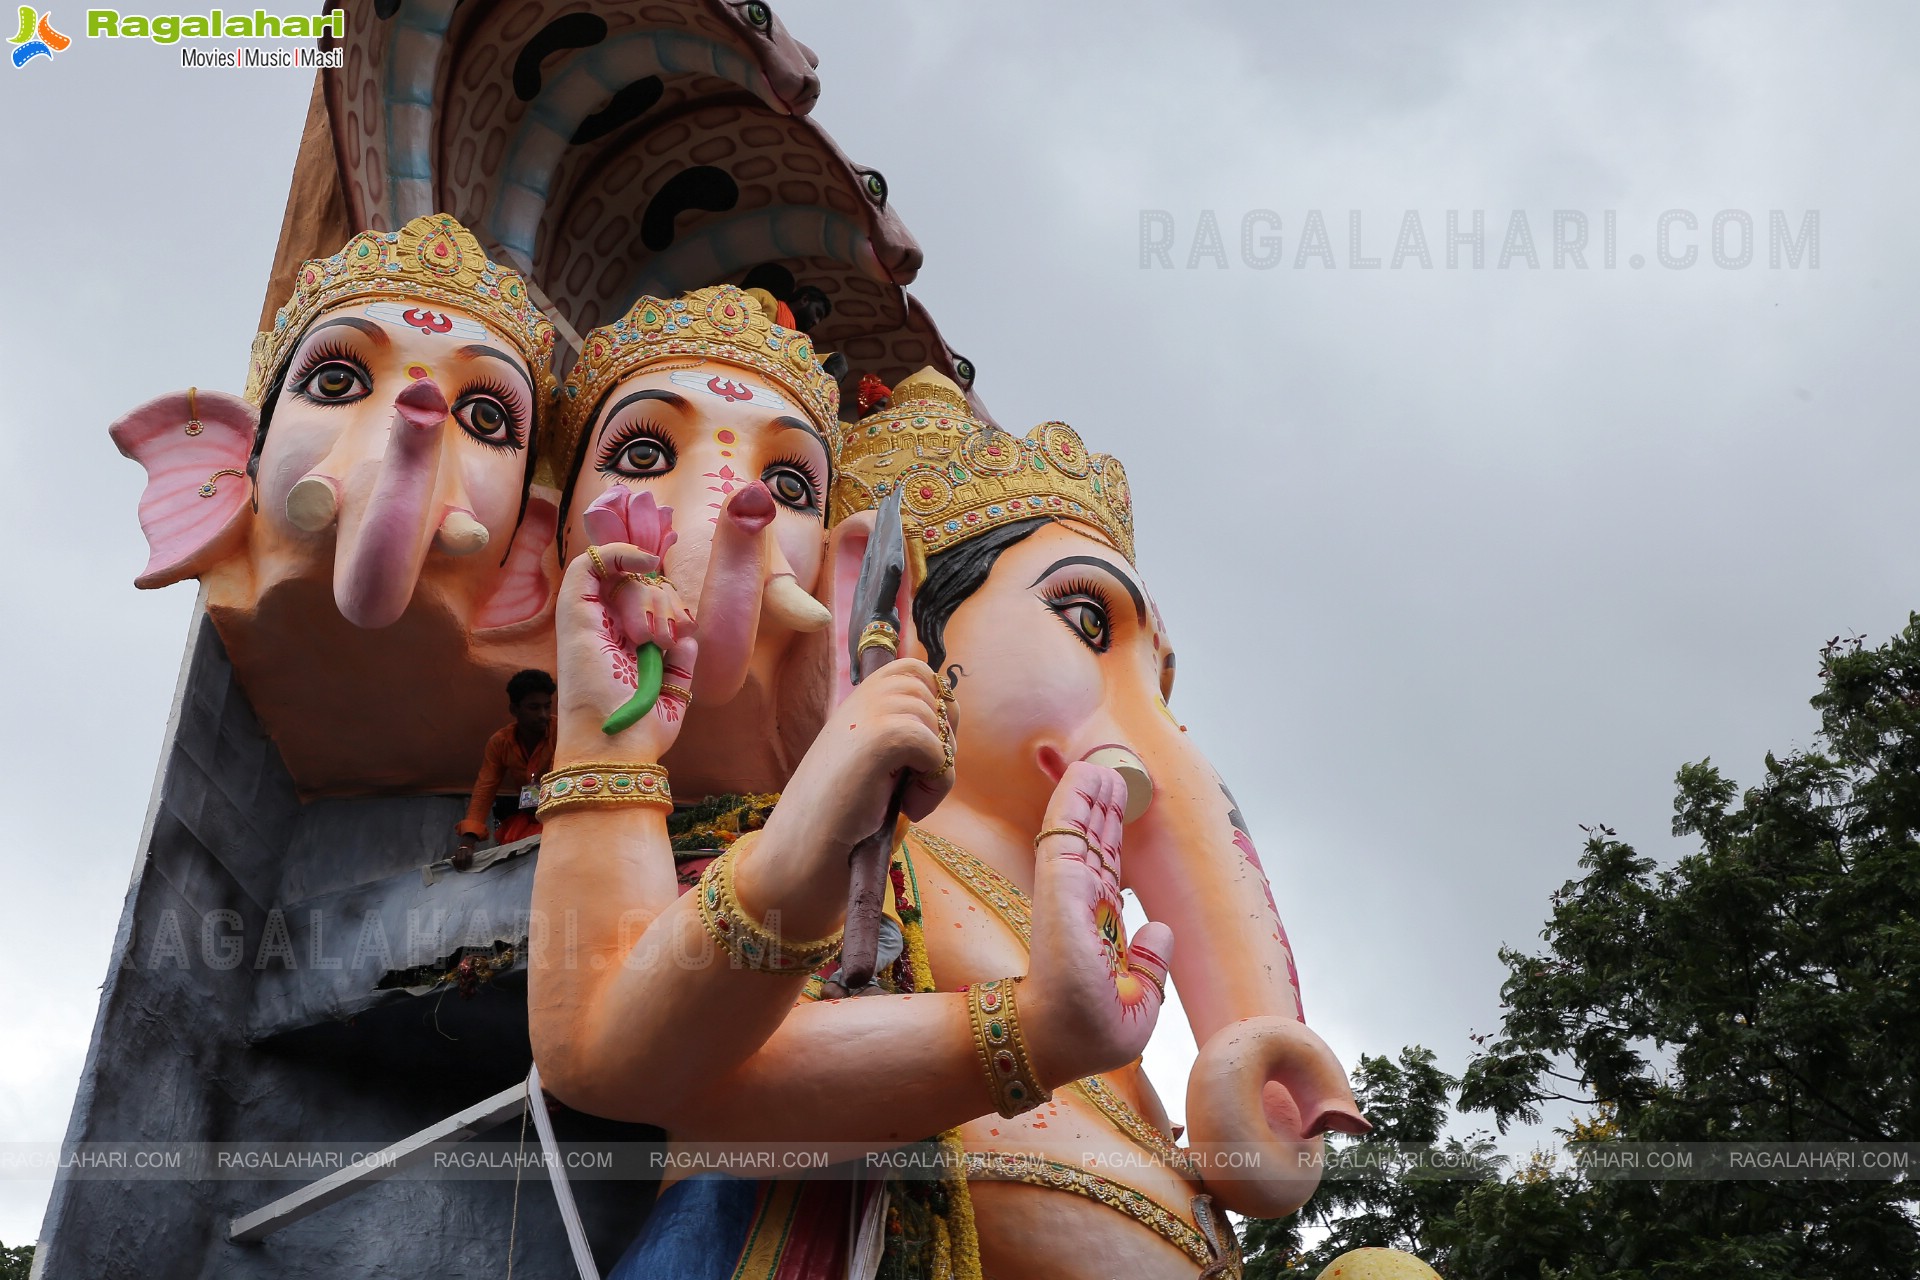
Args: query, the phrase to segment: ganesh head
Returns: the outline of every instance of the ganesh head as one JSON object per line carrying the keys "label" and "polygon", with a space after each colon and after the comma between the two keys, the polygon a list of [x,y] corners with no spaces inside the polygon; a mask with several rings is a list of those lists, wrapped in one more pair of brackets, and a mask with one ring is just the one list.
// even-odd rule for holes
{"label": "ganesh head", "polygon": [[761,292],[721,284],[672,299],[642,297],[619,322],[590,332],[562,390],[556,464],[568,468],[562,505],[561,556],[577,556],[590,544],[589,511],[616,488],[647,494],[670,513],[675,536],[661,568],[697,621],[698,656],[691,677],[692,709],[667,762],[682,795],[776,791],[816,733],[824,705],[828,611],[814,597],[824,562],[829,439],[837,421],[838,391],[805,333],[779,321]]}
{"label": "ganesh head", "polygon": [[[311,792],[459,784],[471,778],[472,741],[497,718],[503,672],[550,663],[551,641],[543,626],[554,582],[554,504],[531,491],[538,431],[551,402],[554,331],[516,272],[492,263],[469,231],[445,214],[420,217],[391,233],[362,232],[332,257],[307,262],[296,275],[294,294],[255,341],[244,396],[192,389],[160,397],[123,416],[110,430],[116,445],[149,472],[139,511],[151,558],[135,585],[151,588],[196,576],[243,683],[299,784]],[[311,659],[363,681],[345,702]],[[383,724],[342,722],[341,708],[379,706]]]}

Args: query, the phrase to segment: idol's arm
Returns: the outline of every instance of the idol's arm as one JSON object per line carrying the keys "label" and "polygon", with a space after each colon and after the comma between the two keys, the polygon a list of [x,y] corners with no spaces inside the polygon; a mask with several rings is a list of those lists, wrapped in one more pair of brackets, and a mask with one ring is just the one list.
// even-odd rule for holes
{"label": "idol's arm", "polygon": [[[832,1140],[890,1145],[927,1136],[995,1110],[996,1102],[963,992],[860,997],[790,1006],[803,980],[739,970],[720,963],[674,972],[671,956],[632,948],[625,954],[639,963],[609,979],[594,1040],[571,1060],[582,1068],[556,1081],[543,1058],[543,1075],[569,1104],[611,1117],[662,1124],[681,1139]],[[1036,1082],[1047,1089],[1131,1061],[1141,1051],[1158,1015],[1171,939],[1162,925],[1148,925],[1129,947],[1116,933],[1120,819],[1125,785],[1111,771],[1075,764],[1056,793],[1048,826],[1087,831],[1086,840],[1056,835],[1042,841],[1036,879],[1033,963],[1016,996],[1021,1029]],[[706,934],[693,904],[683,899],[658,918],[650,935],[687,955],[698,954]]]}
{"label": "idol's arm", "polygon": [[[625,806],[557,815],[546,830],[535,889],[536,914],[546,927],[531,959],[530,1017],[536,1061],[549,1088],[572,1106],[616,1118],[671,1118],[685,1097],[734,1071],[766,1043],[799,999],[808,969],[784,975],[745,967],[707,930],[694,894],[678,895],[662,811]],[[809,751],[762,833],[742,839],[728,855],[740,914],[793,945],[826,940],[837,930],[845,908],[847,854],[859,836],[878,826],[899,772],[938,773],[944,758],[931,671],[903,661],[864,682]],[[907,812],[922,813],[944,790],[936,785],[915,796]],[[588,748],[567,746],[567,719],[562,720],[561,761]],[[645,755],[652,744],[633,743],[628,749]]]}

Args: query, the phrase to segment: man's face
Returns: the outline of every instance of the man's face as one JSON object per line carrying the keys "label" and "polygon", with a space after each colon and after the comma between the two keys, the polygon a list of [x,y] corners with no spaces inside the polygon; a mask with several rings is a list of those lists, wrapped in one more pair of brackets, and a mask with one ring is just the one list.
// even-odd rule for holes
{"label": "man's face", "polygon": [[553,706],[553,695],[545,692],[536,692],[524,695],[520,700],[512,704],[511,710],[518,727],[528,735],[544,735],[551,718]]}

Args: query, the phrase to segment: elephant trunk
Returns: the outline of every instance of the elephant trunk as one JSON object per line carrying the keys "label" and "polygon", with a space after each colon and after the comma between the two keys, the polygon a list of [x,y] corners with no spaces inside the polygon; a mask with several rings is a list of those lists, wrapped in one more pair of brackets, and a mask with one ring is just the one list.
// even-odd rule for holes
{"label": "elephant trunk", "polygon": [[443,439],[449,412],[444,395],[430,378],[412,382],[397,398],[389,438],[374,482],[363,503],[349,504],[342,515],[334,578],[335,600],[343,616],[356,625],[369,629],[390,626],[405,612],[440,522],[428,508],[435,498]]}
{"label": "elephant trunk", "polygon": [[1227,1024],[1250,1016],[1301,1017],[1292,955],[1264,870],[1234,803],[1207,760],[1156,700],[1150,711],[1121,726],[1121,743],[1147,762],[1153,793],[1145,814],[1126,828],[1125,876],[1151,914],[1173,926],[1179,943],[1173,970],[1197,1045],[1204,1044]]}
{"label": "elephant trunk", "polygon": [[778,509],[768,487],[757,481],[732,494],[718,517],[707,571],[699,600],[698,651],[692,686],[695,699],[709,706],[722,705],[737,696],[745,683],[758,632],[768,565],[768,529]]}
{"label": "elephant trunk", "polygon": [[1203,1045],[1189,1076],[1186,1107],[1187,1138],[1192,1149],[1206,1160],[1206,1168],[1236,1171],[1207,1181],[1207,1188],[1224,1207],[1247,1216],[1281,1217],[1304,1205],[1319,1183],[1324,1142],[1319,1135],[1330,1128],[1353,1132],[1348,1119],[1352,1102],[1344,1073],[1326,1045],[1302,1023],[1289,1017],[1251,1018],[1224,1028]]}
{"label": "elephant trunk", "polygon": [[[1208,762],[1155,698],[1148,711],[1119,726],[1122,743],[1143,760],[1151,779],[1151,797],[1143,815],[1125,829],[1124,876],[1150,918],[1170,925],[1177,939],[1171,971],[1197,1045],[1210,1046],[1232,1030],[1237,1041],[1279,1039],[1266,1061],[1272,1070],[1267,1109],[1279,1123],[1301,1125],[1289,1138],[1304,1140],[1331,1129],[1355,1134],[1370,1127],[1360,1114],[1338,1059],[1304,1024],[1292,952],[1259,856],[1234,803]],[[1260,1110],[1261,1089],[1254,1089],[1239,1100]],[[1276,1089],[1291,1099],[1276,1109],[1272,1095]]]}

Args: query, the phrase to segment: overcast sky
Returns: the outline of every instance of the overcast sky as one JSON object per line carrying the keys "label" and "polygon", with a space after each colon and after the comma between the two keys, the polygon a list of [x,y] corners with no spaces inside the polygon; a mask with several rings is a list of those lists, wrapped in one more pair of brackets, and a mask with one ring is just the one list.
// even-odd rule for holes
{"label": "overcast sky", "polygon": [[[1135,488],[1141,562],[1181,653],[1174,705],[1235,791],[1254,829],[1297,951],[1309,1018],[1346,1061],[1423,1042],[1453,1071],[1498,1017],[1499,945],[1535,945],[1550,891],[1575,872],[1583,823],[1601,820],[1662,861],[1686,851],[1667,836],[1675,767],[1707,755],[1749,783],[1764,752],[1809,742],[1818,645],[1837,632],[1884,637],[1920,602],[1915,569],[1915,175],[1920,15],[1910,5],[1384,5],[791,2],[779,12],[821,58],[820,119],[855,160],[881,169],[928,262],[916,286],[1004,426],[1062,418],[1126,463]],[[185,384],[240,390],[311,82],[301,72],[180,70],[176,50],[84,39],[53,60],[0,68],[6,176],[0,183],[0,344],[9,374],[0,427],[9,500],[0,506],[7,719],[0,770],[13,797],[0,874],[9,916],[0,989],[0,1141],[56,1141],[65,1127],[137,841],[194,599],[191,585],[138,593],[140,468],[114,453],[104,428],[124,408]],[[0,1181],[0,1241],[37,1236],[46,1185]],[[1818,265],[1768,266],[1771,210],[1796,232],[1818,210]],[[1759,242],[1746,268],[1714,265],[1712,220],[1723,209],[1748,214]],[[1447,214],[1484,210],[1484,267],[1447,269]],[[1148,1059],[1176,1115],[1191,1049],[1173,1024]],[[1588,269],[1553,268],[1554,211],[1586,215]],[[1256,209],[1278,217],[1279,266],[1246,263],[1241,224]],[[1165,211],[1172,267],[1141,267],[1142,210]],[[1407,210],[1417,211],[1433,268],[1391,263]],[[1671,239],[1692,267],[1661,266],[1654,235],[1665,210],[1690,211]],[[1541,265],[1498,264],[1518,209]],[[1222,231],[1220,256],[1193,246],[1206,210]],[[1294,266],[1317,209],[1328,245]],[[1605,211],[1615,211],[1615,267],[1602,264]]]}

